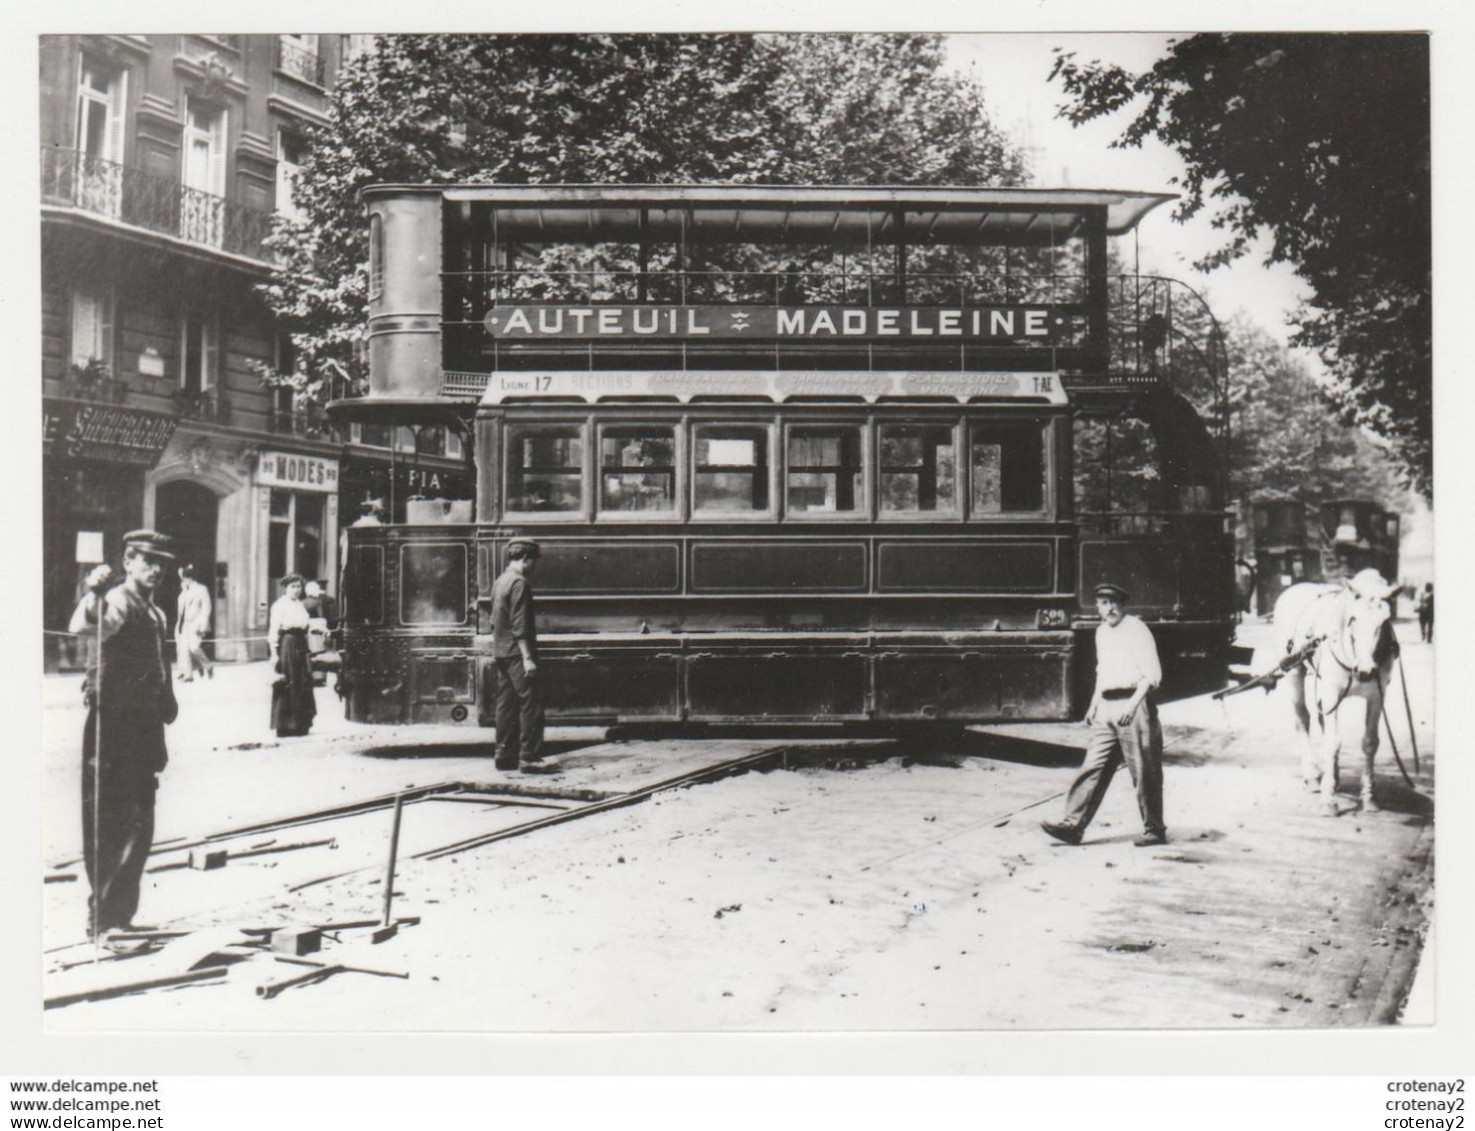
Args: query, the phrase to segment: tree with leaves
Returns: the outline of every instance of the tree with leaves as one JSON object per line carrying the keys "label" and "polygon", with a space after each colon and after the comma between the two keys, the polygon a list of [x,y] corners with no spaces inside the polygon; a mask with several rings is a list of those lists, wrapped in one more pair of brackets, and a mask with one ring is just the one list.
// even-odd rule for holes
{"label": "tree with leaves", "polygon": [[1162,58],[1140,75],[1098,60],[1083,64],[1070,52],[1058,52],[1052,73],[1070,99],[1059,113],[1076,125],[1122,111],[1133,115],[1115,145],[1132,148],[1153,136],[1177,152],[1187,166],[1177,217],[1184,220],[1211,206],[1213,224],[1229,233],[1227,243],[1197,265],[1206,271],[1242,256],[1263,232],[1269,239],[1268,262],[1290,264],[1311,292],[1297,314],[1294,344],[1316,350],[1330,371],[1329,395],[1347,423],[1366,428],[1387,441],[1409,483],[1432,499],[1431,199],[1428,40],[1421,34],[1203,34],[1173,41]]}
{"label": "tree with leaves", "polygon": [[1226,330],[1231,422],[1230,477],[1239,496],[1253,500],[1298,499],[1317,503],[1342,498],[1368,499],[1397,510],[1405,500],[1392,461],[1360,428],[1343,423],[1327,403],[1307,365],[1254,323],[1242,317],[1232,320]]}
{"label": "tree with leaves", "polygon": [[277,263],[263,296],[296,345],[298,368],[290,383],[316,397],[330,372],[365,376],[357,349],[367,312],[366,234],[359,192],[375,183],[711,183],[1018,184],[1025,172],[1020,151],[990,122],[980,86],[946,70],[941,38],[921,35],[686,35],[386,36],[344,69],[334,90],[329,124],[314,131],[293,191],[303,219],[281,220],[272,241]]}

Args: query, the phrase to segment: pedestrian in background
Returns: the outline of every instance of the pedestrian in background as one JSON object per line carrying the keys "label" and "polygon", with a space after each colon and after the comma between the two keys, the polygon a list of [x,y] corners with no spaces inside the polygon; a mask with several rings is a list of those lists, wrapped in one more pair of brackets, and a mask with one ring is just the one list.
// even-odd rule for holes
{"label": "pedestrian in background", "polygon": [[541,772],[543,733],[542,691],[538,674],[536,620],[531,579],[541,551],[531,539],[514,539],[507,546],[507,565],[494,584],[492,596],[493,653],[497,680],[495,706],[495,765],[497,769]]}
{"label": "pedestrian in background", "polygon": [[326,628],[331,629],[337,626],[336,602],[329,591],[327,582],[322,579],[306,581],[304,593],[304,604],[311,617],[324,620]]}
{"label": "pedestrian in background", "polygon": [[184,564],[178,571],[180,582],[175,636],[180,680],[191,683],[197,673],[213,679],[213,666],[204,651],[204,638],[209,633],[212,611],[211,597],[205,586],[195,579],[193,564]]}
{"label": "pedestrian in background", "polygon": [[1432,582],[1427,582],[1420,594],[1416,605],[1416,609],[1421,635],[1421,639],[1425,642],[1432,642],[1434,625],[1434,590]]}
{"label": "pedestrian in background", "polygon": [[1114,773],[1125,760],[1133,780],[1144,830],[1133,842],[1138,847],[1166,844],[1162,797],[1162,733],[1153,694],[1162,681],[1161,663],[1151,631],[1139,618],[1124,613],[1129,594],[1119,585],[1104,583],[1094,589],[1101,622],[1095,634],[1097,671],[1094,693],[1084,721],[1092,728],[1082,768],[1068,792],[1065,815],[1058,822],[1044,821],[1041,827],[1051,836],[1067,844],[1078,845],[1106,793]]}
{"label": "pedestrian in background", "polygon": [[278,737],[302,736],[309,732],[316,712],[308,638],[311,617],[303,602],[304,580],[300,574],[289,574],[281,580],[282,596],[272,605],[269,618],[268,637],[275,677],[272,690],[271,721]]}
{"label": "pedestrian in background", "polygon": [[71,618],[70,631],[87,637],[89,658],[83,688],[88,711],[83,734],[82,812],[84,865],[90,887],[88,923],[90,935],[115,950],[131,949],[118,935],[130,931],[139,905],[141,876],[152,844],[158,776],[168,763],[164,729],[179,713],[165,651],[167,620],[152,600],[164,569],[174,563],[170,538],[148,529],[125,534],[122,584],[110,588],[114,575],[109,565],[99,565],[88,574],[85,593]]}

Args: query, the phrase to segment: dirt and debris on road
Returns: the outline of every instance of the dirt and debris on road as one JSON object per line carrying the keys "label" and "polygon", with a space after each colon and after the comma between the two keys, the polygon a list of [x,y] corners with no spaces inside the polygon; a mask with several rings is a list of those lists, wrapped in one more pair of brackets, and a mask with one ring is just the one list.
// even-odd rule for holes
{"label": "dirt and debris on road", "polygon": [[[372,920],[381,912],[386,813],[360,868],[292,893],[276,880],[291,859],[333,874],[348,840],[239,861],[211,873],[185,869],[149,877],[144,912],[209,940],[209,955],[175,940],[118,966],[165,970],[233,951],[225,977],[203,985],[79,1004],[47,1013],[53,1030],[650,1031],[1277,1028],[1361,1026],[1393,1019],[1417,959],[1432,902],[1432,711],[1416,708],[1423,771],[1412,790],[1380,759],[1381,812],[1322,817],[1296,778],[1297,751],[1271,700],[1254,693],[1222,705],[1199,699],[1165,707],[1168,845],[1136,849],[1135,797],[1123,774],[1080,848],[1056,844],[1038,830],[1039,818],[1054,815],[1079,755],[1081,728],[1009,728],[865,750],[853,758],[810,758],[681,790],[435,860],[400,856],[393,911],[419,923],[376,946],[362,929],[338,931],[311,958],[331,965],[405,972],[406,979],[342,973],[258,997],[258,987],[285,975],[240,929]],[[270,772],[290,811],[378,793],[387,776],[424,782],[441,768],[409,757],[389,768],[363,737],[276,752],[218,750],[190,772]],[[722,760],[763,744],[724,739],[710,751],[693,742],[566,745],[562,774],[536,779],[539,790],[592,798],[672,775],[681,758]],[[405,845],[449,844],[477,817],[477,805],[424,803],[404,808]],[[63,942],[86,885],[47,885],[47,929]],[[465,749],[447,757],[441,781],[497,775]],[[1406,649],[1415,697],[1427,699],[1433,649]],[[282,788],[295,780],[333,783],[325,792]],[[273,834],[308,843],[330,833]]]}

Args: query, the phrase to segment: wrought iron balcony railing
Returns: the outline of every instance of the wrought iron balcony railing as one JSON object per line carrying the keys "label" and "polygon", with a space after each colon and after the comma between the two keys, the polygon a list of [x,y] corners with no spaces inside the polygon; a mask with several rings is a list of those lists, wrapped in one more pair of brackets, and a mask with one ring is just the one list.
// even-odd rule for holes
{"label": "wrought iron balcony railing", "polygon": [[43,202],[67,206],[222,251],[264,261],[270,258],[263,243],[271,231],[271,214],[248,206],[113,162],[59,147],[46,147],[42,149],[41,190]]}
{"label": "wrought iron balcony railing", "polygon": [[174,393],[175,411],[182,417],[224,424],[229,423],[231,415],[230,401],[221,389],[198,390],[179,389]]}
{"label": "wrought iron balcony railing", "polygon": [[290,42],[284,38],[277,39],[277,69],[292,77],[319,87],[325,86],[325,61],[317,52]]}
{"label": "wrought iron balcony railing", "polygon": [[123,404],[128,400],[129,386],[127,382],[105,373],[96,373],[74,369],[61,378],[61,392],[64,397],[115,404]]}
{"label": "wrought iron balcony railing", "polygon": [[285,409],[274,407],[269,420],[269,430],[276,434],[310,438],[331,439],[333,435],[333,428],[321,407],[311,406],[306,408]]}

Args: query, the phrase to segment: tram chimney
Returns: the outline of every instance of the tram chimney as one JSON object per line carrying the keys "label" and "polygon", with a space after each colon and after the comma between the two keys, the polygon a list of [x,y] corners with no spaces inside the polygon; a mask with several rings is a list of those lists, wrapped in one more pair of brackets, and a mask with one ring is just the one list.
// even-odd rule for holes
{"label": "tram chimney", "polygon": [[365,196],[369,220],[370,244],[369,314],[368,323],[370,378],[369,398],[436,398],[440,391],[442,343],[441,226],[441,194],[434,190],[391,187],[366,191]]}

